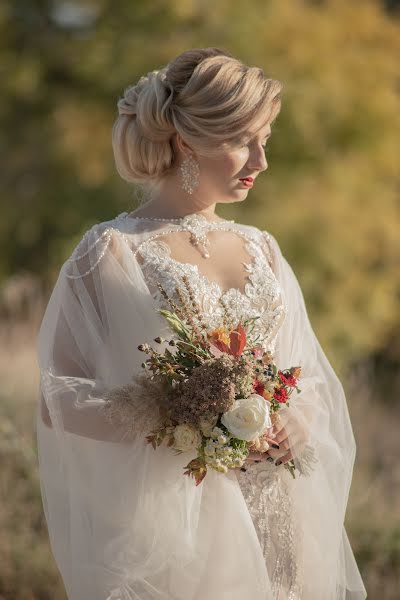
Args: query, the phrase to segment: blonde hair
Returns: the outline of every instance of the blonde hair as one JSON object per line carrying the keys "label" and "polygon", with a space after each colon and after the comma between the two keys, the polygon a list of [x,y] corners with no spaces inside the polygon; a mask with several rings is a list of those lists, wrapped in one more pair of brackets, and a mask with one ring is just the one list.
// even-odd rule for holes
{"label": "blonde hair", "polygon": [[174,170],[175,156],[172,138],[177,131],[198,155],[218,156],[222,149],[235,148],[251,126],[265,115],[265,123],[272,123],[280,111],[281,102],[280,95],[282,84],[276,80],[266,78],[261,68],[247,66],[226,51],[214,47],[187,50],[178,56],[162,69],[152,71],[139,79],[138,83],[127,88],[118,102],[118,116],[112,128],[112,143],[117,171],[123,179],[131,183],[155,185]]}

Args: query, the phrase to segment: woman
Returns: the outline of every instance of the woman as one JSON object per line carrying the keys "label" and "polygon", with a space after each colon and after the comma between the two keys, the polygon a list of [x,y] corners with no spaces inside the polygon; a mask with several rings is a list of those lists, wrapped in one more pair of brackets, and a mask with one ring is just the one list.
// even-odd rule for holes
{"label": "woman", "polygon": [[[267,169],[264,148],[280,106],[281,83],[265,77],[261,69],[247,66],[218,47],[186,51],[161,70],[151,72],[125,91],[118,103],[119,114],[113,128],[113,146],[118,174],[146,190],[147,201],[131,214],[126,212],[89,229],[61,269],[39,331],[38,350],[41,378],[41,398],[37,427],[43,501],[52,549],[71,600],[153,600],[158,599],[223,600],[363,600],[366,593],[343,525],[355,456],[355,443],[343,389],[319,344],[310,325],[299,284],[274,237],[266,231],[220,218],[215,212],[216,203],[244,202],[257,176]],[[174,299],[185,275],[200,306],[203,320],[218,328],[225,310],[236,320],[254,316],[261,346],[272,353],[279,367],[302,365],[301,390],[269,433],[267,454],[251,452],[244,467],[221,474],[211,468],[200,486],[182,472],[192,456],[187,451],[177,456],[160,446],[156,452],[143,436],[152,428],[149,408],[144,402],[128,436],[123,424],[109,421],[102,410],[107,391],[127,383],[142,370],[143,354],[138,346],[159,337],[170,340],[171,331],[156,309],[166,305],[158,283]],[[307,475],[293,478],[284,466],[291,458],[304,459],[305,446],[313,448],[314,463]]]}

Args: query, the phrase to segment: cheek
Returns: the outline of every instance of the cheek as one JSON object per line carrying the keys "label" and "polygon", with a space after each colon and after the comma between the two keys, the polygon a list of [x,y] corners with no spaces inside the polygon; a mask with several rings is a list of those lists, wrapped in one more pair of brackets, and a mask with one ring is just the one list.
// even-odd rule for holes
{"label": "cheek", "polygon": [[234,152],[232,152],[224,156],[222,160],[218,162],[218,166],[216,170],[219,175],[223,174],[229,177],[230,176],[235,175],[243,169],[243,165],[247,162],[249,153],[247,149],[241,149]]}
{"label": "cheek", "polygon": [[207,172],[208,180],[212,180],[218,185],[223,185],[224,181],[233,179],[241,172],[248,159],[249,153],[248,149],[244,148],[227,153],[223,153],[220,157],[212,159],[206,159],[200,167],[203,168],[203,172]]}
{"label": "cheek", "polygon": [[233,155],[233,159],[236,165],[240,165],[241,166],[246,163],[249,157],[249,152],[248,148],[243,148],[241,149],[236,151]]}

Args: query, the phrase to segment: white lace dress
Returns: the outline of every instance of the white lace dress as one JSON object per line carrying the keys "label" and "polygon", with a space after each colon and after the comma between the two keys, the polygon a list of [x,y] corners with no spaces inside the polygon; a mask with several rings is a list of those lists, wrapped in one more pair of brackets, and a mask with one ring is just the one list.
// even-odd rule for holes
{"label": "white lace dress", "polygon": [[[40,483],[52,550],[70,600],[310,600],[364,600],[367,596],[343,525],[355,456],[355,444],[344,392],[311,327],[298,281],[273,236],[265,230],[231,221],[209,221],[195,213],[176,222],[132,218],[126,212],[109,221],[95,224],[87,231],[61,269],[38,332],[38,357],[41,399],[37,416],[37,431]],[[149,429],[133,419],[137,431],[127,444],[122,432],[105,421],[102,411],[107,391],[131,382],[133,374],[142,372],[143,355],[138,346],[159,336],[168,339],[174,336],[156,308],[169,308],[158,284],[178,303],[177,285],[185,295],[188,281],[201,308],[201,322],[216,328],[228,312],[234,322],[256,317],[248,338],[273,353],[280,369],[301,365],[301,391],[287,410],[291,418],[305,424],[318,461],[312,475],[294,479],[285,467],[264,461],[224,474],[211,470],[199,486],[182,472],[195,453],[171,454],[171,448],[155,449],[143,439]],[[212,273],[224,274],[225,281],[237,281],[237,268],[230,279],[226,255],[212,251],[206,261],[200,258],[208,239],[225,253],[243,265],[243,288],[222,289],[213,279]],[[174,259],[184,247],[189,256],[183,261]],[[290,448],[296,453],[296,441],[288,430]],[[140,407],[147,419],[148,406],[143,402]],[[45,405],[49,418],[43,418]]]}

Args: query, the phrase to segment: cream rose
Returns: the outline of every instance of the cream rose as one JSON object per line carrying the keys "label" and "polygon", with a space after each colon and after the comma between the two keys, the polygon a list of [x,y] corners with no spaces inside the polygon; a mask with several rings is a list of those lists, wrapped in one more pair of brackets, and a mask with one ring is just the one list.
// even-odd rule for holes
{"label": "cream rose", "polygon": [[175,427],[174,434],[174,448],[178,450],[185,451],[193,450],[197,449],[201,442],[202,438],[200,432],[190,425],[186,424],[180,424]]}
{"label": "cream rose", "polygon": [[217,416],[207,418],[205,417],[201,417],[199,421],[199,425],[200,429],[205,436],[209,436],[211,432],[215,426],[218,420],[218,415],[215,415]]}
{"label": "cream rose", "polygon": [[257,394],[253,394],[248,397],[236,400],[232,409],[224,413],[221,418],[221,421],[233,436],[246,441],[252,441],[262,434],[265,430],[272,425],[270,417],[270,403],[261,396]]}

